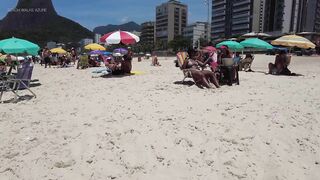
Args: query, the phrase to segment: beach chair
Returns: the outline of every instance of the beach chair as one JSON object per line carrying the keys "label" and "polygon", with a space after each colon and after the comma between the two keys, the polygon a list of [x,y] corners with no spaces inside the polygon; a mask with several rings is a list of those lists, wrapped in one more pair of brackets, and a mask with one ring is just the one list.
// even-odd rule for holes
{"label": "beach chair", "polygon": [[219,81],[220,84],[226,84],[230,85],[234,84],[234,83],[238,85],[240,84],[239,79],[239,74],[238,72],[239,68],[237,64],[235,63],[233,58],[222,58],[221,60],[221,64],[218,66],[216,74],[217,74]]}
{"label": "beach chair", "polygon": [[254,59],[255,58],[245,58],[241,60],[239,64],[239,69],[240,71],[244,70],[245,71],[249,71],[251,70],[251,66]]}
{"label": "beach chair", "polygon": [[[189,56],[187,52],[178,52],[176,56],[177,56],[177,64],[180,68],[181,70],[185,69],[183,67],[184,62],[186,61]],[[188,78],[193,78],[189,75],[190,74],[185,72],[187,71],[183,71],[184,77],[182,81],[183,83],[185,79]]]}
{"label": "beach chair", "polygon": [[81,68],[79,69],[85,69],[89,67],[89,60],[87,55],[81,55],[79,61],[78,62],[77,69]]}
{"label": "beach chair", "polygon": [[26,89],[27,90],[34,96],[32,97],[36,97],[36,95],[29,87],[31,79],[33,68],[33,67],[32,63],[27,62],[22,64],[18,67],[17,74],[15,75],[8,75],[10,74],[0,76],[0,102],[2,102],[2,97],[5,91],[6,92],[11,92],[15,94],[15,99],[17,99],[19,97],[18,92],[20,90]]}
{"label": "beach chair", "polygon": [[286,66],[289,66],[291,62],[291,57],[293,56],[287,56],[286,62]]}

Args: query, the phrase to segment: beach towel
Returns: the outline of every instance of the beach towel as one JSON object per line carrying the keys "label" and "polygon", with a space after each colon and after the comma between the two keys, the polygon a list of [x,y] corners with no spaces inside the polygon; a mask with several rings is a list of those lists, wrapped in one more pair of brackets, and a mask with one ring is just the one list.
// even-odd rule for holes
{"label": "beach towel", "polygon": [[131,75],[141,75],[145,74],[145,72],[139,71],[131,71]]}

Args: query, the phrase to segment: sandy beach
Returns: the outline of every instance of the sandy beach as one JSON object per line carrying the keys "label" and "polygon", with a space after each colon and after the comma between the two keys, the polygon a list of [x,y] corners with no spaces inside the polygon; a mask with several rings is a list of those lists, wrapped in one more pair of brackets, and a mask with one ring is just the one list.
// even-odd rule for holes
{"label": "sandy beach", "polygon": [[[240,72],[240,85],[224,86],[218,89],[199,89],[196,85],[190,86],[179,83],[183,77],[182,72],[174,66],[173,58],[160,58],[161,67],[150,66],[150,59],[139,62],[134,58],[133,70],[145,72],[145,74],[122,77],[104,78],[92,78],[91,69],[79,70],[72,68],[44,68],[37,64],[32,78],[37,80],[38,85],[32,88],[38,97],[14,103],[0,103],[0,180],[98,180],[102,179],[139,180],[294,180],[318,180],[320,176],[320,57],[293,57],[289,69],[293,72],[304,75],[295,77],[266,75],[267,64],[274,61],[274,56],[256,55],[252,69],[257,72]],[[3,98],[9,101],[13,96],[7,92]]]}

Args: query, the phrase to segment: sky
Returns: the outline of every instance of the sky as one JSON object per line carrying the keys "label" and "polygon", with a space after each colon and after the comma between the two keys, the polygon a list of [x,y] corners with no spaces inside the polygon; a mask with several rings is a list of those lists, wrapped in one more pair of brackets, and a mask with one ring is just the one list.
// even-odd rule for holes
{"label": "sky", "polygon": [[[155,21],[155,7],[163,3],[168,1],[166,0],[52,0],[56,10],[59,15],[66,17],[81,24],[83,26],[91,30],[95,27],[100,26],[111,24],[122,24],[130,21],[134,21],[139,24],[146,21]],[[208,12],[207,11],[207,7],[204,2],[206,0],[181,0],[181,2],[188,5],[188,23],[192,23],[198,21],[207,21]],[[1,0],[0,13],[0,20],[12,9],[16,6],[18,0]]]}

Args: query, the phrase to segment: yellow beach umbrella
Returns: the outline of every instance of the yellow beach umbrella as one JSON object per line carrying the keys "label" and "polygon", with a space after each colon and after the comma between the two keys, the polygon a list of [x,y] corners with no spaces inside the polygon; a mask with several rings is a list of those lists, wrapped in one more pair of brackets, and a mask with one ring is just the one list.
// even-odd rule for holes
{"label": "yellow beach umbrella", "polygon": [[106,49],[106,48],[98,44],[94,43],[90,44],[89,44],[84,47],[86,50],[98,50],[105,51]]}
{"label": "yellow beach umbrella", "polygon": [[316,45],[307,39],[301,36],[293,35],[285,35],[271,42],[272,45],[277,45],[291,47],[297,47],[305,49],[312,48],[312,49],[316,47]]}
{"label": "yellow beach umbrella", "polygon": [[67,53],[64,49],[60,48],[54,48],[49,51],[52,53],[65,54]]}

